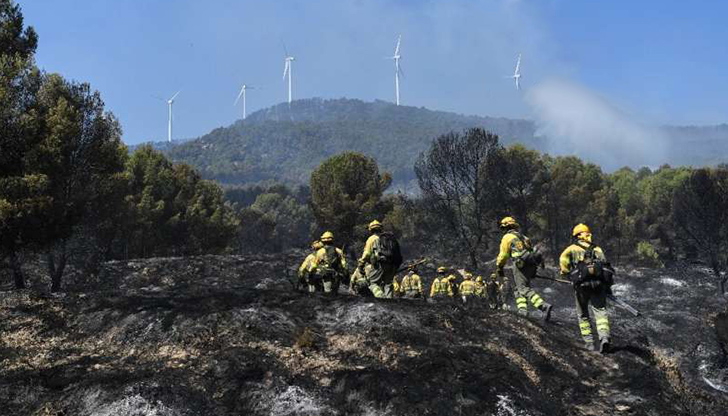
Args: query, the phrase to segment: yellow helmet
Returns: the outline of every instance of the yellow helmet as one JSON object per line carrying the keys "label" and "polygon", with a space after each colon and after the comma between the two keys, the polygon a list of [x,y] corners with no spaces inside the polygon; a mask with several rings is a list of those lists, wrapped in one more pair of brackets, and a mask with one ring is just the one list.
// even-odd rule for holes
{"label": "yellow helmet", "polygon": [[496,273],[492,273],[490,276],[490,277],[492,281],[496,281],[497,279],[497,275]]}
{"label": "yellow helmet", "polygon": [[471,280],[473,276],[472,273],[468,272],[466,272],[464,276],[464,279],[467,280]]}
{"label": "yellow helmet", "polygon": [[517,227],[519,226],[515,219],[513,217],[507,216],[509,217],[504,217],[500,222],[500,227],[502,228]]}
{"label": "yellow helmet", "polygon": [[443,266],[439,266],[441,267],[438,267],[437,272],[440,273],[445,273],[447,272],[447,268]]}
{"label": "yellow helmet", "polygon": [[334,238],[333,232],[327,231],[323,233],[320,239],[321,242],[325,243],[329,242],[333,242]]}
{"label": "yellow helmet", "polygon": [[311,247],[313,250],[317,250],[323,247],[323,245],[321,241],[317,240],[311,244]]}
{"label": "yellow helmet", "polygon": [[591,233],[591,232],[588,226],[582,223],[580,223],[573,228],[572,235],[573,237],[577,237],[579,234],[586,233]]}
{"label": "yellow helmet", "polygon": [[368,226],[368,230],[372,231],[377,229],[381,229],[382,225],[381,224],[378,220],[373,220],[375,221],[370,222]]}
{"label": "yellow helmet", "polygon": [[480,283],[484,282],[483,281],[482,275],[481,277],[480,275],[476,277],[476,282]]}

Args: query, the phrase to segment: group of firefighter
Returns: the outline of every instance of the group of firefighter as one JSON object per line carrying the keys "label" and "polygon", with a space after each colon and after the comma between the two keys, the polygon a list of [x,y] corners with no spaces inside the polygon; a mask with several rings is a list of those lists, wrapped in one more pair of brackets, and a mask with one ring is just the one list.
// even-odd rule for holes
{"label": "group of firefighter", "polygon": [[[542,319],[546,321],[550,319],[553,306],[531,287],[531,281],[538,276],[539,269],[545,269],[543,256],[527,236],[521,234],[518,222],[512,217],[504,217],[499,224],[504,233],[496,261],[496,269],[485,282],[481,275],[474,278],[471,272],[460,270],[463,280],[458,285],[455,272],[443,266],[437,268],[437,275],[430,286],[429,299],[434,302],[462,301],[467,306],[483,306],[494,309],[511,309],[508,300],[512,291],[518,315],[528,316],[529,304],[541,312]],[[591,231],[586,224],[577,224],[572,231],[573,242],[561,254],[559,260],[560,279],[550,279],[569,283],[573,286],[580,333],[588,350],[606,352],[610,349],[610,326],[606,308],[607,295],[611,295],[614,270],[607,261],[602,249],[593,243]],[[349,293],[382,298],[401,297],[415,299],[428,299],[417,269],[419,262],[401,268],[402,258],[397,240],[391,233],[383,232],[381,223],[375,219],[367,226],[370,233],[356,267],[349,279]],[[312,253],[308,255],[298,270],[299,283],[307,287],[309,292],[338,293],[340,282],[348,275],[346,258],[342,250],[334,246],[334,234],[327,230],[312,246]],[[589,311],[591,305],[599,342],[595,345]],[[512,264],[512,280],[504,273],[509,260]],[[402,271],[408,272],[399,281],[395,275]]]}

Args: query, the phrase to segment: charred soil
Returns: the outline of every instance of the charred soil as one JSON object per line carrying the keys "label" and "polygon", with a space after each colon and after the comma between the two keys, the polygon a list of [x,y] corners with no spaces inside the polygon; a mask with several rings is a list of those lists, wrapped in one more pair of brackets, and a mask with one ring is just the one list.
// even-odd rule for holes
{"label": "charred soil", "polygon": [[644,317],[632,318],[618,310],[611,310],[614,350],[606,355],[586,351],[579,340],[570,289],[537,281],[538,290],[557,307],[552,321],[544,324],[535,311],[528,319],[511,313],[449,303],[432,303],[399,299],[378,301],[344,295],[327,297],[293,291],[282,271],[297,259],[297,253],[251,259],[241,256],[208,256],[107,263],[98,277],[70,276],[68,292],[56,297],[34,290],[0,292],[0,412],[5,415],[452,415],[725,415],[728,408],[727,377],[728,319],[723,300],[717,299],[708,273],[699,269],[646,270],[637,268],[624,273],[616,292],[644,312]]}

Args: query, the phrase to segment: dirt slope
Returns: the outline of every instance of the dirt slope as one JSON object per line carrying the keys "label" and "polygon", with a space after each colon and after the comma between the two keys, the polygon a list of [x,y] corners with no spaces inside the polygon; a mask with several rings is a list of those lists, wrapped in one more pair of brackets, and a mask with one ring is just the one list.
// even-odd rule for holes
{"label": "dirt slope", "polygon": [[574,319],[569,288],[555,285],[538,286],[544,296],[558,306],[552,323],[542,323],[536,315],[526,319],[505,311],[467,310],[458,305],[401,300],[379,301],[346,296],[328,298],[292,292],[281,271],[298,259],[297,254],[253,259],[238,256],[161,259],[107,264],[98,279],[71,275],[68,293],[56,298],[32,291],[0,293],[0,404],[0,415],[161,415],[619,415],[725,415],[728,408],[727,358],[728,322],[724,304],[712,297],[714,290],[706,272],[694,269],[662,271],[626,270],[616,291],[646,313],[644,318],[632,319],[620,311],[612,310],[616,352],[604,356],[582,350]]}

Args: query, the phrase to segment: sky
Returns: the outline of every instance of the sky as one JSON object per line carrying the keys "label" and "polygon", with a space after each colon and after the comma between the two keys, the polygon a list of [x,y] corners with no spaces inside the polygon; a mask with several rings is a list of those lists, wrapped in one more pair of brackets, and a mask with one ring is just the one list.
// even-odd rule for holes
{"label": "sky", "polygon": [[[574,124],[574,105],[595,104],[593,118],[614,126],[613,118],[629,124],[627,130],[660,125],[708,125],[728,122],[728,73],[724,69],[728,63],[728,27],[723,21],[728,14],[728,1],[630,0],[592,1],[574,0],[75,0],[18,0],[27,23],[40,34],[36,63],[47,72],[57,72],[73,80],[87,82],[100,91],[108,109],[121,121],[126,144],[167,139],[167,106],[163,100],[182,90],[174,105],[175,139],[197,137],[241,118],[243,109],[232,105],[243,82],[257,88],[247,92],[248,113],[285,101],[288,93],[283,78],[284,43],[295,60],[293,64],[294,99],[315,97],[394,101],[394,65],[391,59],[398,34],[402,34],[401,104],[466,114],[534,119],[545,131],[585,131],[579,126],[561,126],[566,117]],[[522,53],[522,90],[517,92],[508,75],[512,74],[518,53]],[[564,104],[555,112],[550,107],[553,99]]]}

